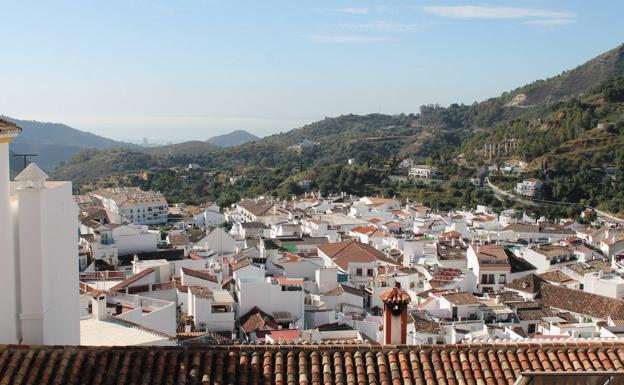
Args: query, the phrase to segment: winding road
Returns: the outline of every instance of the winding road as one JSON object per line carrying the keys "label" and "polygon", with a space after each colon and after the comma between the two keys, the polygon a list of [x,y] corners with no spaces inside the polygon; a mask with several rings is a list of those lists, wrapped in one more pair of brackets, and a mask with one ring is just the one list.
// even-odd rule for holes
{"label": "winding road", "polygon": [[[546,203],[552,204],[565,205],[569,205],[574,204],[566,202],[544,201],[532,200],[525,198],[520,197],[514,194],[507,191],[501,189],[490,182],[489,178],[485,178],[486,184],[494,193],[496,197],[500,199],[507,198],[522,204],[529,206],[537,207],[541,206]],[[619,218],[612,214],[593,208],[600,219],[607,221],[615,222],[621,226],[624,226],[624,219]]]}

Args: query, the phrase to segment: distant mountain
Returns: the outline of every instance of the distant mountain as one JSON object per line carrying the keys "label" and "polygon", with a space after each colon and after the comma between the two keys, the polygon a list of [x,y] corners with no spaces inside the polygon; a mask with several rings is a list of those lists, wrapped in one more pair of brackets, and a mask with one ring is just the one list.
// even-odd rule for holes
{"label": "distant mountain", "polygon": [[[38,156],[29,158],[44,169],[51,170],[61,163],[70,159],[82,149],[88,148],[99,149],[106,149],[122,147],[137,147],[132,144],[116,141],[70,127],[65,124],[14,119],[9,117],[2,117],[15,123],[22,128],[22,132],[10,145],[12,152],[21,154],[26,153],[38,154]],[[21,158],[12,157],[12,169],[21,170]]]}
{"label": "distant mountain", "polygon": [[231,147],[241,145],[250,142],[255,141],[260,138],[246,131],[242,130],[236,130],[227,134],[215,136],[210,138],[206,142],[214,145],[220,147]]}

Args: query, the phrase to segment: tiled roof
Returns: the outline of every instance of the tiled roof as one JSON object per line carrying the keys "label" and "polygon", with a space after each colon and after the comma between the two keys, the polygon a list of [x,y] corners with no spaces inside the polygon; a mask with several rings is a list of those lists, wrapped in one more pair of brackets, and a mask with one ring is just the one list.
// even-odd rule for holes
{"label": "tiled roof", "polygon": [[155,268],[148,268],[136,274],[135,274],[127,279],[110,288],[111,291],[115,291],[124,289],[130,286],[137,281],[149,275],[154,272],[155,272]]}
{"label": "tiled roof", "polygon": [[531,294],[535,294],[540,291],[541,285],[545,282],[538,275],[530,274],[526,276],[515,280],[508,284],[507,288]]}
{"label": "tiled roof", "polygon": [[575,232],[558,225],[551,223],[541,222],[535,225],[531,224],[522,224],[524,223],[511,224],[502,229],[501,231],[508,231],[532,233],[557,234],[570,234],[574,236]]}
{"label": "tiled roof", "polygon": [[342,284],[340,284],[340,286],[343,290],[343,291],[348,293],[351,294],[362,297],[365,297],[366,293],[366,290],[362,289],[355,288],[351,286]]}
{"label": "tiled roof", "polygon": [[574,281],[571,277],[564,273],[559,270],[550,270],[552,271],[547,271],[539,275],[541,278],[547,281],[552,282],[563,283],[567,282]]}
{"label": "tiled roof", "polygon": [[206,237],[206,230],[196,229],[194,230],[190,230],[187,232],[188,238],[190,243],[196,243],[200,241],[204,238]]}
{"label": "tiled roof", "polygon": [[624,300],[607,297],[579,290],[571,289],[548,284],[542,286],[540,294],[540,301],[545,305],[579,314],[589,315],[590,316],[605,319],[610,316],[615,319],[624,319]]}
{"label": "tiled roof", "polygon": [[184,274],[187,275],[200,279],[209,281],[217,283],[218,281],[217,277],[213,275],[208,271],[204,271],[196,270],[191,269],[182,267],[181,269]]}
{"label": "tiled roof", "polygon": [[260,330],[273,329],[278,329],[278,324],[274,318],[256,306],[252,308],[249,312],[240,317],[239,322],[242,329],[247,333],[249,333]]}
{"label": "tiled roof", "polygon": [[587,342],[557,341],[556,342],[499,344],[388,346],[356,345],[198,346],[176,347],[84,347],[0,346],[0,383],[5,384],[102,384],[106,383],[133,384],[322,384],[513,384],[522,372],[569,372],[624,371],[624,346],[623,342],[597,341]]}
{"label": "tiled roof", "polygon": [[274,204],[266,200],[257,200],[259,201],[251,200],[242,200],[236,205],[243,208],[250,212],[256,216],[265,216],[273,208]]}
{"label": "tiled roof", "polygon": [[14,123],[4,119],[0,118],[0,135],[12,135],[20,133],[23,130]]}
{"label": "tiled roof", "polygon": [[[476,246],[476,254],[477,258],[479,262],[480,266],[510,266],[507,251],[500,245],[483,245],[481,246]],[[471,247],[475,248],[475,246]]]}
{"label": "tiled roof", "polygon": [[411,302],[411,298],[408,293],[396,287],[385,291],[380,294],[380,298],[383,302],[388,304],[399,303],[407,303]]}
{"label": "tiled roof", "polygon": [[239,261],[231,264],[232,271],[235,271],[240,269],[251,265],[251,262],[249,258],[245,258],[245,259]]}
{"label": "tiled roof", "polygon": [[450,302],[455,305],[475,305],[480,304],[478,300],[472,293],[464,292],[460,292],[458,293],[452,293],[443,295],[443,299],[444,298]]}
{"label": "tiled roof", "polygon": [[185,234],[170,234],[169,236],[168,234],[169,244],[170,244],[174,246],[185,246],[189,244],[189,237]]}
{"label": "tiled roof", "polygon": [[388,258],[380,251],[369,245],[353,240],[346,241],[318,246],[318,249],[330,258],[337,266],[346,271],[350,262],[363,263],[369,263],[379,260],[388,263],[397,264]]}

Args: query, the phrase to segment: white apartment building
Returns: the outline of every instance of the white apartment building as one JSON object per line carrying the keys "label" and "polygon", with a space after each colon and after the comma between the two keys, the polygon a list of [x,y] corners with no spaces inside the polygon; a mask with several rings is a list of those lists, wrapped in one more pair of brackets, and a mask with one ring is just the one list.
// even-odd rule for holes
{"label": "white apartment building", "polygon": [[115,222],[120,223],[125,222],[148,225],[163,224],[167,222],[168,207],[167,202],[161,193],[150,191],[143,191],[136,187],[117,187],[101,189],[91,193],[93,197],[100,200],[104,208],[110,211],[116,215]]}

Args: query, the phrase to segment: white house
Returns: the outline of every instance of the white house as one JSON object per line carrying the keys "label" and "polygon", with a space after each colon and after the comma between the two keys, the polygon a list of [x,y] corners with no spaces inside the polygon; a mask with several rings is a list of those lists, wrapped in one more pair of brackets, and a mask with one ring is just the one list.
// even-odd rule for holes
{"label": "white house", "polygon": [[230,293],[226,290],[195,286],[189,286],[187,294],[187,307],[188,315],[193,317],[195,327],[199,330],[212,332],[233,331],[235,327],[235,315],[234,308],[235,302]]}
{"label": "white house", "polygon": [[344,273],[348,274],[350,282],[356,287],[362,287],[367,285],[378,274],[398,270],[400,263],[385,256],[385,254],[369,245],[352,240],[335,243],[318,246],[318,254],[323,260],[326,267],[337,267]]}
{"label": "white house", "polygon": [[303,279],[296,279],[281,277],[267,277],[250,276],[248,277],[236,277],[236,294],[238,301],[237,315],[244,315],[256,306],[265,312],[273,316],[278,323],[292,323],[303,327],[304,319],[304,302]]}
{"label": "white house", "polygon": [[115,245],[116,245],[119,256],[156,251],[159,237],[159,234],[148,230],[148,226],[136,224],[121,224],[123,225],[112,226],[112,237]]}
{"label": "white house", "polygon": [[203,216],[203,226],[216,226],[220,225],[224,222],[225,218],[221,211],[219,206],[211,202],[200,215]]}
{"label": "white house", "polygon": [[435,178],[438,174],[437,168],[431,166],[425,165],[416,165],[411,167],[410,167],[408,175],[415,178],[422,179],[430,179]]}
{"label": "white house", "polygon": [[538,274],[555,269],[559,270],[565,266],[575,264],[577,261],[577,256],[571,248],[557,245],[555,244],[540,244],[520,251],[520,256],[527,261],[536,267]]}
{"label": "white house", "polygon": [[236,240],[221,227],[207,228],[206,236],[196,243],[195,246],[209,250],[218,255],[234,254],[237,250]]}
{"label": "white house", "polygon": [[499,291],[510,281],[511,267],[506,250],[501,245],[476,245],[472,244],[468,247],[467,254],[467,266],[477,278],[477,292],[482,292]]}
{"label": "white house", "polygon": [[521,182],[518,182],[516,188],[516,193],[523,196],[532,197],[536,195],[536,193],[542,189],[543,183],[536,179],[528,179]]}
{"label": "white house", "polygon": [[536,224],[519,223],[511,224],[505,227],[498,232],[499,239],[514,240],[514,241],[521,240],[537,243],[550,243],[573,236],[577,233],[556,224],[545,222],[539,222]]}

